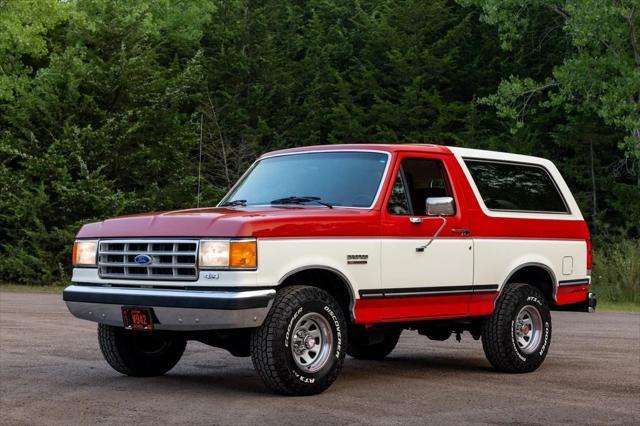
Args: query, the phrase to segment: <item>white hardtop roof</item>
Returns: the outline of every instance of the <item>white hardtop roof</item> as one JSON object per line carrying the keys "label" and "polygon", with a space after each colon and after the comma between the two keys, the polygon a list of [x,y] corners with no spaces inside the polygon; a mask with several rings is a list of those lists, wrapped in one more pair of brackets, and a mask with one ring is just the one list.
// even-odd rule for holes
{"label": "white hardtop roof", "polygon": [[[450,151],[458,160],[479,202],[482,209],[488,216],[501,217],[516,217],[520,218],[553,219],[582,220],[582,216],[579,208],[571,192],[556,166],[549,160],[539,157],[493,151],[453,147],[449,147]],[[544,167],[552,177],[565,200],[569,209],[570,213],[566,215],[522,212],[503,212],[490,210],[486,207],[473,178],[470,173],[468,168],[464,161],[466,159],[471,159],[490,160],[506,162],[524,163]]]}
{"label": "white hardtop roof", "polygon": [[548,166],[553,163],[549,160],[539,157],[517,154],[495,151],[466,148],[456,147],[449,147],[451,152],[458,157],[467,158],[488,159],[493,160],[517,162],[530,163]]}

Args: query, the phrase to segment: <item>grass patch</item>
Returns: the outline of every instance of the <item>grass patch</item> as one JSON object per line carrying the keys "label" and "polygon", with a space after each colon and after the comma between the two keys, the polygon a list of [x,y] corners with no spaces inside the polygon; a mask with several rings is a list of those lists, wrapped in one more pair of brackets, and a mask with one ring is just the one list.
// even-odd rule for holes
{"label": "grass patch", "polygon": [[40,286],[36,285],[14,284],[6,283],[0,283],[0,292],[25,293],[40,293],[57,294],[61,294],[65,287],[66,286],[62,285]]}
{"label": "grass patch", "polygon": [[640,312],[640,304],[629,302],[621,302],[617,303],[609,302],[599,302],[596,308],[596,312]]}
{"label": "grass patch", "polygon": [[609,306],[621,306],[634,307],[640,306],[640,240],[627,239],[612,243],[599,245],[594,251],[592,278],[592,291],[597,294],[598,300]]}

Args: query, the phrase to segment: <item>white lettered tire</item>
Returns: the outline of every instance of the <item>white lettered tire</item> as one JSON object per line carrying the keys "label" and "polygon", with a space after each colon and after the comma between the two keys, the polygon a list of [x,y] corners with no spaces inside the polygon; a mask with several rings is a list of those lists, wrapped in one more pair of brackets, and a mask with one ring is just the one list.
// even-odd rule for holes
{"label": "white lettered tire", "polygon": [[552,329],[550,312],[548,304],[543,294],[536,288],[527,284],[517,283],[508,285],[502,292],[496,302],[494,313],[483,322],[482,337],[483,348],[487,358],[496,370],[511,373],[524,373],[536,370],[544,361],[549,350]]}
{"label": "white lettered tire", "polygon": [[263,324],[252,333],[251,342],[251,356],[254,365],[265,385],[275,392],[286,395],[311,395],[321,393],[333,383],[341,371],[345,355],[347,342],[346,322],[341,308],[331,295],[319,288],[308,286],[292,286],[281,289],[277,294],[272,307]]}

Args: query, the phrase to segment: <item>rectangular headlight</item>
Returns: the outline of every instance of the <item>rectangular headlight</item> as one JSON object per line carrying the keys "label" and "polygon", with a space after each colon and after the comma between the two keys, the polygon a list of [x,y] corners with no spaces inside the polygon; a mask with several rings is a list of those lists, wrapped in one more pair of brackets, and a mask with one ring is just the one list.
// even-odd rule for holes
{"label": "rectangular headlight", "polygon": [[201,240],[199,248],[199,267],[228,267],[229,261],[229,241],[215,240]]}
{"label": "rectangular headlight", "polygon": [[72,262],[73,266],[96,266],[96,259],[98,243],[98,240],[75,240],[73,247],[72,258]]}
{"label": "rectangular headlight", "polygon": [[201,240],[199,248],[199,266],[202,268],[246,268],[251,269],[257,267],[257,246],[255,240],[242,240],[238,241],[228,240]]}

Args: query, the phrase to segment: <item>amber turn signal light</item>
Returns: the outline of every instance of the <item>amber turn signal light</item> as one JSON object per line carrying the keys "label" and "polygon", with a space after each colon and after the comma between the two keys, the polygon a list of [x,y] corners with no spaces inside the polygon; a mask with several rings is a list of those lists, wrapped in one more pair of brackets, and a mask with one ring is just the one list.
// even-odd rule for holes
{"label": "amber turn signal light", "polygon": [[229,263],[229,267],[234,268],[255,268],[257,265],[257,252],[256,241],[231,241],[230,244]]}

